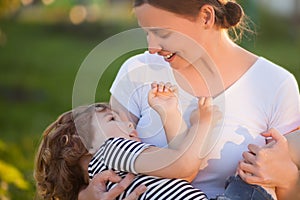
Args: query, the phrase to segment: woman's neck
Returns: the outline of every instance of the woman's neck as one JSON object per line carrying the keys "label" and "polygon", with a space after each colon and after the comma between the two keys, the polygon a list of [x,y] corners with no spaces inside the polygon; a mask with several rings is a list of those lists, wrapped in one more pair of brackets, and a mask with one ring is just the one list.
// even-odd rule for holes
{"label": "woman's neck", "polygon": [[176,78],[179,83],[185,83],[183,86],[180,84],[181,87],[190,93],[196,96],[215,96],[225,91],[229,87],[237,81],[257,60],[257,56],[246,50],[242,48],[233,42],[231,40],[225,32],[219,32],[214,35],[210,38],[210,42],[204,47],[207,51],[207,54],[202,55],[200,58],[189,67],[174,72]]}

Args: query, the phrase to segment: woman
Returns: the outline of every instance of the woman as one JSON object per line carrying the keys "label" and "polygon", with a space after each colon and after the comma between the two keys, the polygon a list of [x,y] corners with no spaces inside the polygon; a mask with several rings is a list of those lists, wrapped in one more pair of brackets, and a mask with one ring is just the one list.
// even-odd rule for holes
{"label": "woman", "polygon": [[[236,45],[229,37],[228,31],[240,26],[244,15],[242,9],[236,2],[224,0],[189,0],[185,1],[177,0],[135,0],[135,11],[139,24],[147,32],[148,48],[149,52],[130,58],[121,68],[111,89],[111,104],[114,110],[129,110],[128,114],[136,124],[136,128],[144,142],[161,146],[166,146],[166,139],[159,119],[147,104],[145,92],[149,89],[144,83],[155,81],[161,81],[175,83],[181,87],[179,92],[180,106],[186,121],[197,101],[197,97],[208,96],[214,97],[214,104],[218,105],[224,113],[224,121],[219,126],[221,131],[216,135],[212,135],[206,142],[207,146],[206,151],[201,154],[204,161],[193,184],[196,188],[200,188],[211,198],[224,192],[224,183],[227,177],[234,172],[239,164],[239,174],[246,181],[267,186],[277,195],[278,199],[284,199],[298,180],[299,174],[296,166],[287,155],[287,146],[280,137],[275,138],[278,142],[271,148],[263,149],[259,147],[265,145],[265,139],[260,133],[264,132],[273,127],[279,130],[282,134],[291,131],[300,125],[299,96],[297,83],[293,75],[282,68]],[[91,191],[89,187],[80,193],[84,198],[87,191]],[[249,145],[251,153],[247,153]],[[284,159],[285,165],[281,165]]]}

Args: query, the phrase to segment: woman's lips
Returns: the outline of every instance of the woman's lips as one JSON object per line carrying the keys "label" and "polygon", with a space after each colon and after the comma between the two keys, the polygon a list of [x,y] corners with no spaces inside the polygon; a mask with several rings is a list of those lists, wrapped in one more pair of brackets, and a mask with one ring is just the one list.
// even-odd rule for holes
{"label": "woman's lips", "polygon": [[176,54],[175,53],[171,53],[163,56],[165,60],[165,61],[170,62],[173,60]]}

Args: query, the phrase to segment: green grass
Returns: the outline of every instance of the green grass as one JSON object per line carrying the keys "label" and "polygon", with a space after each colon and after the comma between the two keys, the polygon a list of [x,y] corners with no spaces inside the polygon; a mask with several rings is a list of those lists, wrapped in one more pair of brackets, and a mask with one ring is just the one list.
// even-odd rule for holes
{"label": "green grass", "polygon": [[[58,115],[72,107],[72,90],[77,71],[84,59],[95,46],[110,35],[122,31],[125,27],[102,25],[86,25],[75,27],[68,25],[48,25],[20,23],[16,21],[2,21],[0,27],[7,37],[7,43],[0,48],[0,142],[5,142],[5,148],[0,148],[0,159],[17,167],[31,184],[28,190],[22,191],[13,186],[9,188],[13,199],[32,199],[34,194],[34,186],[32,177],[33,161],[34,155],[42,132]],[[255,41],[244,42],[242,46],[285,67],[293,73],[300,82],[300,38],[291,39],[288,32],[272,32],[272,27],[267,29],[260,29]],[[108,91],[97,95],[97,101],[107,101],[109,97],[109,88],[120,64],[129,56],[137,52],[130,52],[114,62],[106,71],[99,84],[101,91]]]}
{"label": "green grass", "polygon": [[[63,112],[72,108],[72,90],[77,71],[84,59],[92,49],[106,37],[121,30],[119,27],[112,27],[111,32],[107,31],[110,27],[105,27],[97,26],[97,29],[91,26],[91,30],[100,33],[99,36],[83,32],[89,27],[82,26],[77,28],[66,25],[51,25],[25,24],[14,22],[1,22],[1,29],[5,32],[7,39],[6,44],[0,48],[0,108],[1,112],[0,117],[1,136],[0,140],[6,144],[4,150],[0,150],[0,159],[17,167],[31,184],[29,191],[21,191],[14,187],[10,187],[12,199],[32,199],[34,191],[34,187],[32,178],[33,160],[42,131]],[[118,69],[113,70],[109,68],[105,74],[104,79],[100,84],[103,90],[108,91],[113,77]],[[107,92],[98,99],[106,102],[109,98],[109,93]],[[123,58],[113,64],[117,67]]]}

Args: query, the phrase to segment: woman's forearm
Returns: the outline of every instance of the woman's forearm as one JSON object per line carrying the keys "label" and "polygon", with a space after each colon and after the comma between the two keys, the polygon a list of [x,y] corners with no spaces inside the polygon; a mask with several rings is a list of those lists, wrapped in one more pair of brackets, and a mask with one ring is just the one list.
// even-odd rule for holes
{"label": "woman's forearm", "polygon": [[278,188],[277,187],[276,192],[278,199],[279,200],[287,200],[296,199],[300,199],[300,171],[298,171],[298,178],[296,182],[296,184],[294,184],[288,187],[284,188]]}
{"label": "woman's forearm", "polygon": [[[285,134],[285,136],[287,140],[289,149],[289,153],[294,163],[297,165],[298,169],[300,170],[300,129],[295,131],[287,134]],[[293,185],[287,188],[282,189],[278,188],[276,192],[280,200],[283,199],[283,200],[290,199],[300,199],[300,171],[299,170],[298,173],[298,176],[296,174],[295,178],[298,177],[297,181],[296,179],[295,181],[296,183],[293,187]]]}

